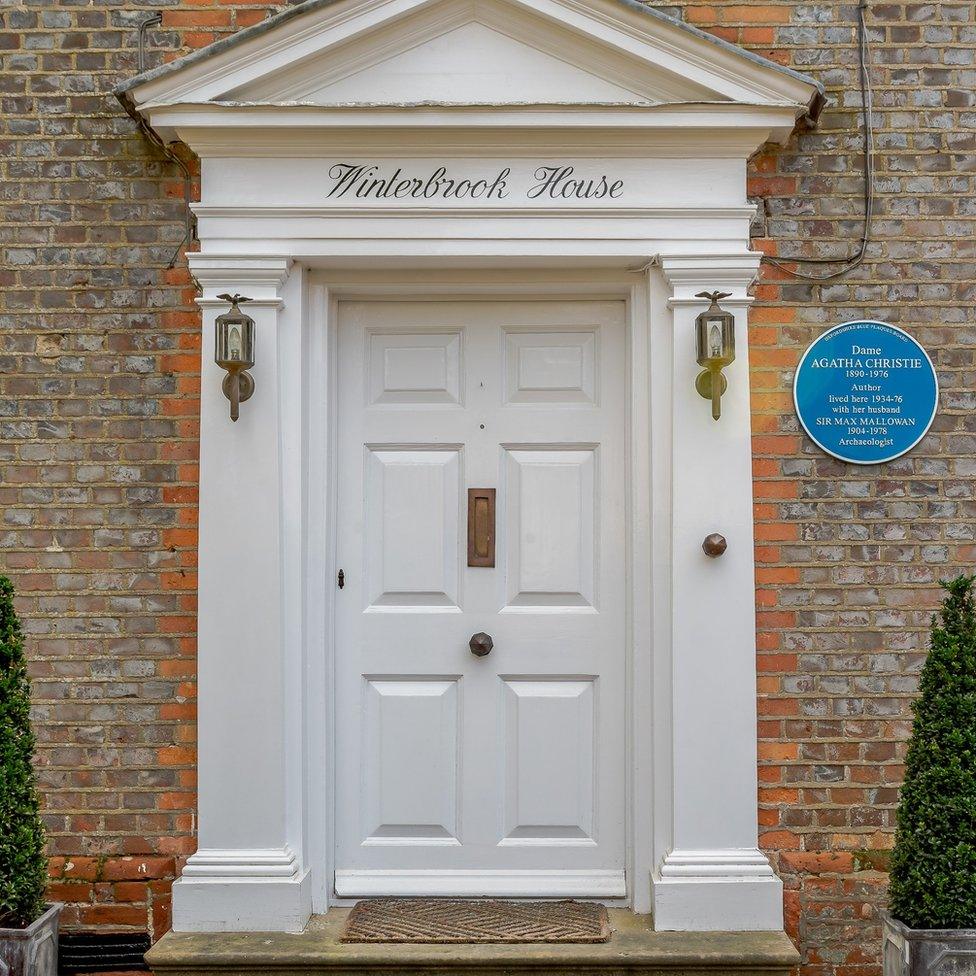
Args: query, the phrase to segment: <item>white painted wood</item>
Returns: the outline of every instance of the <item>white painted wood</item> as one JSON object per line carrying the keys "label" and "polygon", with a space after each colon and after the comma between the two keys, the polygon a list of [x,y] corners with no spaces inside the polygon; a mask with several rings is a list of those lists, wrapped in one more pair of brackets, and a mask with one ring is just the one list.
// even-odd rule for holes
{"label": "white painted wood", "polygon": [[409,403],[417,405],[456,404],[460,403],[460,332],[443,333],[400,334],[394,335],[373,334],[368,348],[369,404],[373,406],[384,404]]}
{"label": "white painted wood", "polygon": [[418,101],[483,104],[609,101],[730,102],[783,106],[801,114],[817,89],[808,79],[676,23],[614,0],[477,0],[372,0],[344,0],[284,18],[201,57],[192,56],[132,84],[130,97],[149,114],[156,105],[277,103],[294,116],[307,103],[407,104]]}
{"label": "white painted wood", "polygon": [[[641,97],[635,92],[594,75],[484,24],[469,22],[437,34],[425,42],[328,83],[307,91],[307,82],[289,95],[324,106],[351,102],[388,104],[440,101],[448,91],[453,102],[475,104],[523,103],[528,91],[536,101],[558,103],[640,102]],[[267,100],[268,93],[248,87],[234,94],[242,100]],[[400,46],[411,41],[408,30],[397,32]],[[334,65],[329,74],[336,75]],[[273,97],[281,98],[277,90]]]}
{"label": "white painted wood", "polygon": [[[626,285],[626,278],[597,270],[587,274],[508,271],[448,273],[442,270],[426,272],[339,275],[324,279],[328,287],[316,284],[307,321],[318,324],[318,349],[304,380],[316,394],[324,393],[317,410],[310,458],[324,459],[337,399],[335,382],[330,384],[321,364],[329,362],[325,315],[329,293],[376,295],[385,291],[400,296],[469,293],[484,297],[524,293],[629,295],[630,323],[631,437],[634,465],[632,473],[631,600],[633,608],[631,665],[630,746],[633,849],[629,858],[635,880],[631,893],[636,911],[648,911],[647,890],[641,882],[651,863],[661,863],[671,850],[676,806],[672,786],[675,770],[695,750],[679,753],[673,741],[670,681],[673,668],[671,630],[670,500],[674,471],[670,461],[673,397],[681,397],[681,386],[672,383],[670,315],[662,311],[668,293],[663,278],[653,273],[637,277],[638,285]],[[668,921],[661,902],[670,892],[689,896],[676,913],[680,927],[704,929],[771,927],[781,910],[772,885],[735,869],[720,877],[682,879],[681,887],[655,883],[655,901],[661,914],[659,925]],[[273,892],[257,895],[251,879],[233,878],[207,888],[178,885],[174,896],[179,924],[200,929],[225,927],[228,918],[256,927],[287,927],[295,924],[279,906]],[[306,578],[313,594],[324,592],[315,580],[324,580],[328,596],[337,592],[328,582],[328,565],[317,557],[329,547],[312,544],[336,524],[321,493],[322,473],[312,478],[318,502],[310,507],[310,521],[295,526],[296,531],[309,532],[310,554]],[[225,289],[236,274],[249,290],[259,287],[262,261],[196,256],[193,261],[205,274],[219,275]],[[313,733],[310,746],[316,769],[328,769],[333,742],[319,708],[308,717]],[[314,825],[328,824],[331,788],[328,774],[314,775],[306,781],[313,800],[310,816]],[[740,269],[755,258],[714,255],[708,258],[715,280],[726,287],[737,272],[740,285],[748,278]],[[204,775],[201,779],[201,809],[223,797],[223,778]],[[756,852],[704,847],[715,863],[727,866],[737,858],[751,864]],[[323,864],[331,849],[326,835],[315,829],[308,840],[313,866]],[[333,872],[316,868],[317,910],[325,910]],[[648,510],[651,482],[654,486],[655,559],[641,570],[645,554],[650,554]],[[746,780],[755,767],[742,761],[743,750],[730,750],[726,757]],[[648,744],[654,743],[654,818],[649,817],[648,788],[652,778]],[[646,666],[654,660],[654,708],[650,707]],[[320,602],[310,604],[310,630],[328,607]],[[751,674],[753,666],[749,653],[734,656],[733,664]],[[672,269],[680,262],[694,267],[702,262],[701,256],[669,257]],[[745,699],[727,702],[727,708],[749,708],[754,702],[751,686]],[[315,701],[315,682],[303,682],[301,669],[289,670]],[[219,699],[212,701],[210,722],[227,706]],[[639,594],[651,574],[655,580],[650,599]],[[314,675],[321,652],[310,656],[308,674]],[[680,296],[693,310],[699,303],[691,302],[688,284]],[[698,739],[706,754],[715,747],[712,739]],[[652,609],[653,630],[648,630],[644,613]],[[647,340],[653,339],[656,353],[648,358]],[[652,376],[653,401],[648,399],[647,377]],[[649,825],[654,824],[653,846],[647,841]],[[315,461],[309,472],[328,471]],[[652,453],[642,453],[649,433]],[[738,723],[729,729],[743,741]],[[752,678],[736,686],[739,695]],[[208,708],[201,702],[201,725]],[[371,881],[355,890],[370,891]],[[707,754],[698,761],[708,769]],[[291,716],[302,713],[300,707],[291,709]],[[287,307],[283,320],[292,323]],[[650,483],[640,472],[653,474]],[[745,816],[756,816],[752,805]],[[751,732],[745,742],[755,742]]]}
{"label": "white painted wood", "polygon": [[458,506],[461,488],[461,448],[418,450],[407,447],[380,449],[368,446],[366,450],[365,509],[360,515],[366,550],[367,612],[416,608],[456,610],[459,596],[460,568],[461,515]]}
{"label": "white painted wood", "polygon": [[595,790],[594,766],[598,758],[594,748],[597,717],[596,680],[553,680],[546,678],[503,678],[504,815],[502,846],[517,847],[573,843],[588,846],[595,845],[597,796]]}
{"label": "white painted wood", "polygon": [[[591,268],[584,275],[575,271],[511,269],[472,271],[448,271],[438,267],[408,271],[350,271],[312,275],[308,314],[311,321],[309,374],[314,380],[310,401],[317,408],[310,414],[313,437],[309,479],[322,503],[310,505],[308,584],[312,593],[326,593],[326,601],[311,606],[311,617],[331,621],[336,564],[316,556],[333,548],[316,543],[336,526],[334,503],[325,499],[320,486],[331,480],[321,474],[333,470],[336,451],[323,449],[333,441],[337,406],[334,347],[339,297],[375,299],[378,295],[393,299],[470,296],[482,299],[510,298],[514,295],[538,298],[615,298],[627,302],[631,445],[646,445],[651,415],[647,409],[650,374],[646,350],[650,331],[648,284],[657,278]],[[632,619],[627,648],[628,669],[634,680],[630,683],[627,706],[628,732],[627,754],[633,771],[629,789],[627,878],[637,880],[626,891],[636,913],[650,911],[650,867],[656,852],[647,838],[652,822],[650,801],[650,747],[665,736],[650,731],[650,719],[667,711],[651,704],[650,689],[643,676],[648,673],[654,650],[668,647],[667,638],[653,645],[643,619],[649,606],[649,570],[641,570],[652,553],[645,506],[650,504],[647,455],[633,448],[628,506],[632,563],[630,597]],[[318,638],[315,626],[310,626],[310,647],[327,649],[325,655],[313,652],[309,658],[307,687],[314,699],[316,688],[328,689],[323,708],[311,707],[308,716],[310,751],[315,772],[308,780],[310,822],[325,825],[325,832],[313,831],[307,842],[313,869],[313,911],[324,912],[334,901],[332,765],[335,752],[334,723],[329,709],[334,683],[329,677],[334,653],[332,637]],[[660,376],[663,363],[654,358],[655,390],[667,386]],[[613,887],[603,889],[605,898],[625,889],[616,873]],[[658,590],[667,591],[667,577],[662,577]],[[663,293],[653,299],[664,308]],[[667,411],[658,411],[659,416],[667,419]]]}
{"label": "white painted wood", "polygon": [[306,340],[302,382],[306,389],[307,411],[303,426],[306,461],[306,508],[300,527],[306,540],[304,591],[307,595],[306,618],[306,663],[300,676],[304,709],[302,728],[307,766],[299,780],[305,791],[304,802],[298,805],[308,824],[315,826],[304,835],[311,871],[311,911],[321,913],[327,912],[333,893],[332,864],[335,840],[334,807],[335,764],[334,719],[335,697],[333,655],[335,583],[337,570],[334,562],[336,529],[335,494],[337,375],[334,299],[320,278],[309,276],[305,298]]}
{"label": "white painted wood", "polygon": [[583,451],[563,448],[506,449],[504,454],[505,516],[504,541],[507,565],[507,602],[502,612],[578,609],[596,611],[595,583],[598,576],[597,556],[599,523],[602,519],[597,491],[596,448],[587,446]]}
{"label": "white painted wood", "polygon": [[443,871],[419,869],[381,871],[359,870],[341,870],[336,872],[336,893],[343,898],[380,897],[394,895],[400,897],[486,897],[509,898],[584,898],[618,902],[627,895],[623,871],[573,870],[480,871],[450,870]]}
{"label": "white painted wood", "polygon": [[[174,888],[174,927],[180,930],[238,931],[269,927],[291,931],[301,930],[310,912],[309,868],[304,853],[300,773],[305,725],[294,679],[302,672],[302,549],[295,529],[302,510],[303,463],[289,432],[292,421],[300,421],[302,384],[288,385],[283,376],[301,365],[302,276],[281,259],[214,260],[195,257],[194,271],[205,288],[203,362],[200,512],[201,532],[198,685],[200,692],[198,727],[199,807],[198,848]],[[227,303],[212,300],[213,292],[242,291],[255,299],[248,308],[256,322],[258,359],[253,370],[256,390],[237,424],[232,424],[220,386],[222,373],[212,360],[212,321]],[[296,314],[289,331],[282,310],[287,299]],[[265,458],[261,465],[241,464],[241,457]]]}
{"label": "white painted wood", "polygon": [[[679,395],[695,378],[694,319],[703,307],[694,294],[708,287],[733,293],[722,304],[736,313],[738,334],[744,336],[749,302],[747,291],[758,269],[758,255],[707,259],[663,255],[659,261],[669,289],[673,323],[671,477],[671,656],[669,676],[673,706],[671,730],[669,844],[653,880],[655,926],[662,929],[695,930],[728,926],[739,929],[782,929],[782,884],[758,848],[756,748],[754,575],[748,349],[737,344],[737,361],[726,371],[728,386],[718,424],[695,398]],[[701,539],[717,530],[729,540],[729,550],[719,559],[710,559],[701,552]]]}
{"label": "white painted wood", "polygon": [[[460,695],[458,679],[396,678],[392,680],[365,678],[362,724],[364,741],[362,774],[363,794],[363,845],[416,843],[426,845],[459,844],[459,759]],[[409,771],[409,782],[404,783],[404,772]]]}
{"label": "white painted wood", "polygon": [[504,403],[546,403],[553,406],[575,403],[594,403],[596,399],[596,337],[594,333],[582,332],[510,332],[506,333]]}
{"label": "white painted wood", "polygon": [[[336,600],[337,891],[341,894],[376,892],[403,894],[415,872],[424,870],[425,893],[476,894],[502,876],[499,889],[537,896],[565,893],[604,897],[611,876],[615,898],[625,894],[625,457],[624,306],[619,301],[343,302],[339,307],[338,561],[347,582]],[[563,345],[539,345],[531,362],[534,389],[569,390],[563,349],[589,349],[589,401],[568,400],[555,411],[547,401],[505,402],[510,339],[531,335]],[[429,399],[377,403],[373,350],[445,349],[445,335],[460,349],[459,403],[443,404],[444,372],[422,357],[398,361],[397,389],[430,392]],[[466,567],[466,487],[498,488],[497,568]],[[471,655],[467,639],[479,630],[490,633],[496,646],[485,659]],[[578,393],[584,360],[579,356],[575,373]],[[421,344],[420,336],[438,336],[439,344]]]}

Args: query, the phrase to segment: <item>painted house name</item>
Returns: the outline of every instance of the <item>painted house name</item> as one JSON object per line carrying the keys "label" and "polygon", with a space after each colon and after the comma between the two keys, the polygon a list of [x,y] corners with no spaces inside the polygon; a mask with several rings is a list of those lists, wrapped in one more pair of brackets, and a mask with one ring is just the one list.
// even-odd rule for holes
{"label": "painted house name", "polygon": [[351,198],[382,201],[403,200],[487,201],[507,199],[514,193],[537,202],[557,201],[618,199],[624,191],[624,181],[601,174],[597,176],[579,174],[572,164],[541,165],[534,169],[530,180],[514,177],[512,167],[506,166],[487,176],[462,176],[441,165],[421,176],[407,176],[402,167],[384,170],[380,165],[340,162],[330,167],[328,174],[331,184],[326,194],[329,199]]}

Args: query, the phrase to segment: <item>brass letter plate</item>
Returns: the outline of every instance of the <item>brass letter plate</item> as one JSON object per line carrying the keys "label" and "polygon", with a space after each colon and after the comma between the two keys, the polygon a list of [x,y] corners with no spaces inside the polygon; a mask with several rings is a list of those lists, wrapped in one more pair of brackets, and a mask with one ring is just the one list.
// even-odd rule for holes
{"label": "brass letter plate", "polygon": [[494,568],[495,564],[495,510],[496,488],[473,488],[468,490],[468,566]]}

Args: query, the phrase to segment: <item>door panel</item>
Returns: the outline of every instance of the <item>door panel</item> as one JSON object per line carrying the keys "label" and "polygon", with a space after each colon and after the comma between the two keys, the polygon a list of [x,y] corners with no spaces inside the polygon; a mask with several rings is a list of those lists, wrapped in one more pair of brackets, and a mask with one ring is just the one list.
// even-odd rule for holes
{"label": "door panel", "polygon": [[[623,897],[624,893],[625,440],[623,304],[614,302],[342,302],[339,317],[339,483],[337,557],[346,582],[336,599],[337,890],[341,895],[402,894]],[[472,488],[496,488],[495,567],[467,565],[467,491]],[[472,655],[468,640],[478,631],[490,634],[495,645],[486,657]]]}
{"label": "door panel", "polygon": [[595,450],[506,450],[506,494],[508,502],[505,535],[509,589],[508,607],[530,608],[553,607],[592,608],[594,603],[595,559]]}
{"label": "door panel", "polygon": [[376,449],[366,446],[366,517],[365,521],[367,590],[371,609],[394,607],[456,607],[459,593],[460,483],[460,450]]}
{"label": "door panel", "polygon": [[369,389],[369,405],[398,404],[424,405],[445,404],[458,404],[460,400],[460,333],[456,332],[401,333],[375,333],[371,335],[368,353]]}
{"label": "door panel", "polygon": [[592,404],[596,401],[595,333],[587,331],[566,333],[554,332],[520,332],[508,331],[506,335],[505,403]]}
{"label": "door panel", "polygon": [[386,843],[426,841],[458,843],[458,762],[459,696],[457,679],[408,678],[392,680],[366,678],[363,708],[364,763],[362,768],[366,843]]}
{"label": "door panel", "polygon": [[574,842],[594,845],[595,799],[594,787],[595,679],[554,681],[547,678],[503,680],[504,694],[505,805],[506,827],[502,843],[512,846]]}

